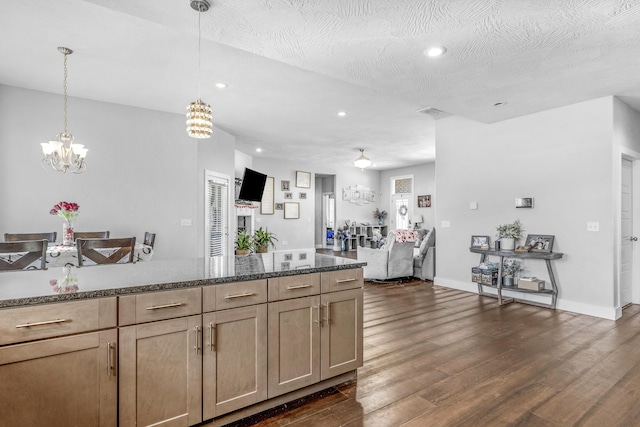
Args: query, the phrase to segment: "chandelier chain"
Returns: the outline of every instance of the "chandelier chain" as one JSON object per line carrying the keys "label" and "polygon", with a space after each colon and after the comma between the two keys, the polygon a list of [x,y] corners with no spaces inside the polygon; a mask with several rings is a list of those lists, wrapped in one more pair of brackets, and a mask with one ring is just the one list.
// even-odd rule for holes
{"label": "chandelier chain", "polygon": [[64,133],[67,134],[67,123],[68,119],[67,108],[67,78],[68,74],[67,61],[68,53],[64,53],[64,77],[63,81],[64,101]]}

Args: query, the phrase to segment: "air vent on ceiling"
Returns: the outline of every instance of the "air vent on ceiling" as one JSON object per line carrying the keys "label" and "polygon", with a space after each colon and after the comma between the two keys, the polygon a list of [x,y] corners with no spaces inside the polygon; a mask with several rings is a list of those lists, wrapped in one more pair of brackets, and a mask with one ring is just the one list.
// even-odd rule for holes
{"label": "air vent on ceiling", "polygon": [[442,110],[432,107],[428,106],[430,107],[426,107],[416,110],[417,113],[420,113],[429,115],[436,120],[444,118],[452,115],[452,114]]}

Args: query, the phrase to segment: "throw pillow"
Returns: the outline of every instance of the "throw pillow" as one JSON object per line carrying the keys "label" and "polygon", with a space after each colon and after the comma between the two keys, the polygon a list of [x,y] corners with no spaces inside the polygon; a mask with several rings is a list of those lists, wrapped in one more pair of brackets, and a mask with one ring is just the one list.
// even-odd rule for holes
{"label": "throw pillow", "polygon": [[424,257],[425,256],[428,249],[428,245],[427,247],[428,242],[428,238],[424,238],[422,241],[422,242],[419,249],[419,255],[420,257]]}

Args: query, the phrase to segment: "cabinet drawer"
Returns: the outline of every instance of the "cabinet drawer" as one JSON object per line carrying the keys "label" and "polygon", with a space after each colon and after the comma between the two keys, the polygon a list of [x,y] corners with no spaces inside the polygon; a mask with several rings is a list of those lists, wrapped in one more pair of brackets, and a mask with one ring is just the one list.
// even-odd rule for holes
{"label": "cabinet drawer", "polygon": [[236,282],[203,287],[203,312],[208,312],[258,304],[267,302],[267,279],[259,280]]}
{"label": "cabinet drawer", "polygon": [[340,270],[322,273],[322,293],[326,293],[363,287],[363,272],[362,268],[356,268],[354,269]]}
{"label": "cabinet drawer", "polygon": [[119,326],[129,325],[198,314],[202,313],[202,300],[201,296],[202,292],[201,287],[184,289],[129,295],[119,297]]}
{"label": "cabinet drawer", "polygon": [[312,295],[316,295],[320,293],[320,273],[313,273],[311,274],[306,274],[274,278],[268,279],[269,295],[269,301],[276,301]]}
{"label": "cabinet drawer", "polygon": [[113,327],[116,327],[117,315],[117,303],[115,297],[32,306],[0,310],[0,345],[23,342],[40,339],[61,336]]}

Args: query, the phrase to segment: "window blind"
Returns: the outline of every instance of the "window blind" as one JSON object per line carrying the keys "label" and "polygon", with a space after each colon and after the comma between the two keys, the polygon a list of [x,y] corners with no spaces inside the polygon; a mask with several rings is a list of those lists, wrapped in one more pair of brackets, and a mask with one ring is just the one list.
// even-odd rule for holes
{"label": "window blind", "polygon": [[228,180],[209,175],[207,177],[206,221],[206,230],[208,242],[208,247],[207,256],[218,256],[227,255],[226,250],[228,246],[228,214],[229,184]]}

